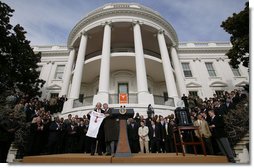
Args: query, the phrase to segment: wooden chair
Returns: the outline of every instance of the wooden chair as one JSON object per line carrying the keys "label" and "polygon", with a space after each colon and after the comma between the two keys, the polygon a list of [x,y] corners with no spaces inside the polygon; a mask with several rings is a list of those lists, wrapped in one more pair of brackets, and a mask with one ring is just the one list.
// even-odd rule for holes
{"label": "wooden chair", "polygon": [[[186,145],[190,145],[194,147],[193,148],[195,155],[197,155],[196,145],[201,145],[203,152],[204,156],[208,155],[206,153],[206,151],[205,146],[203,141],[202,138],[199,139],[199,141],[194,141],[193,136],[194,131],[196,130],[200,136],[200,137],[202,137],[199,131],[199,127],[197,126],[178,126],[174,131],[173,135],[176,152],[176,155],[178,155],[178,148],[176,147],[180,146],[181,147],[183,156],[185,156],[186,153],[185,148]],[[192,140],[187,142],[183,140],[183,137],[182,132],[186,132],[184,131],[189,131],[190,133],[191,139]],[[179,142],[177,142],[176,138],[177,134],[179,137]]]}

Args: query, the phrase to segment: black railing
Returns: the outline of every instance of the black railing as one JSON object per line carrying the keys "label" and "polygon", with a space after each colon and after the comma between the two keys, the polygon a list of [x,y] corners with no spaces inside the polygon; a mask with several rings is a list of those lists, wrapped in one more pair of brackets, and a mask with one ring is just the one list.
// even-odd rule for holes
{"label": "black railing", "polygon": [[157,105],[165,105],[175,107],[174,98],[170,97],[166,97],[157,95],[154,95],[154,103]]}
{"label": "black railing", "polygon": [[83,99],[75,99],[73,103],[73,108],[75,108],[85,106],[91,106],[93,103],[93,97],[95,96],[85,96],[87,97],[83,97]]}
{"label": "black railing", "polygon": [[95,51],[86,55],[85,58],[85,60],[87,60],[94,57],[102,54],[102,50],[98,50],[96,51]]}
{"label": "black railing", "polygon": [[[133,48],[112,48],[111,50],[111,54],[112,53],[122,52],[135,53],[135,49]],[[148,49],[145,49],[143,50],[144,54],[156,57],[157,58],[161,59],[161,55],[158,53]],[[86,55],[85,58],[85,60],[87,60],[94,57],[102,54],[102,50],[98,50],[96,51],[95,51]]]}
{"label": "black railing", "polygon": [[[132,93],[128,94],[128,103],[126,104],[137,104],[138,102],[138,98],[136,93]],[[119,94],[109,94],[109,104],[119,104]]]}
{"label": "black railing", "polygon": [[[166,97],[157,95],[154,95],[154,104],[157,105],[163,105],[175,107],[174,98],[170,97]],[[91,106],[93,103],[93,97],[95,96],[87,96],[82,99],[75,99],[73,104],[73,108],[75,108],[85,106]],[[126,104],[138,104],[138,98],[137,93],[131,93],[129,94],[128,95],[128,103]],[[109,94],[109,104],[119,104],[119,94]]]}

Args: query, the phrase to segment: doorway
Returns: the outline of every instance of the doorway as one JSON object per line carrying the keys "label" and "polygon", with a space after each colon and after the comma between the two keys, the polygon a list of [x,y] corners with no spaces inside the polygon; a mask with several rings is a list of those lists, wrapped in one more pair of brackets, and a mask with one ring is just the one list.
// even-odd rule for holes
{"label": "doorway", "polygon": [[118,103],[121,104],[128,104],[129,100],[128,99],[128,89],[129,91],[128,87],[128,83],[118,83]]}

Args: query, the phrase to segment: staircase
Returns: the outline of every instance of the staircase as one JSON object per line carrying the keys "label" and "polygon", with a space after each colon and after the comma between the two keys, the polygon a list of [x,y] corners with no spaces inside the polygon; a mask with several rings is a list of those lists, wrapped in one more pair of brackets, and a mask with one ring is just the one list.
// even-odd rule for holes
{"label": "staircase", "polygon": [[16,158],[15,160],[17,152],[17,151],[16,147],[15,149],[13,144],[12,144],[9,150],[9,152],[7,158],[7,162],[10,163],[15,162]]}
{"label": "staircase", "polygon": [[249,133],[248,133],[234,146],[233,150],[234,149],[236,155],[235,159],[236,163],[250,163],[250,157],[249,152],[247,148],[247,147],[249,143]]}

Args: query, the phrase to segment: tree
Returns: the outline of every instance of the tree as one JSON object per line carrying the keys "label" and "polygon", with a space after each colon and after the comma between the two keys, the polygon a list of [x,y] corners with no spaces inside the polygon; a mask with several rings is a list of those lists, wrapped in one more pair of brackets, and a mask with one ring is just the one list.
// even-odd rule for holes
{"label": "tree", "polygon": [[35,54],[30,46],[30,41],[26,40],[25,35],[26,33],[23,27],[18,24],[13,27],[10,23],[10,18],[14,10],[10,8],[7,4],[0,2],[0,60],[1,64],[0,65],[0,97],[5,96],[6,91],[11,91],[12,93],[21,92],[30,95],[28,96],[33,96],[40,95],[40,89],[45,82],[39,78],[39,73],[37,70],[38,66],[37,64],[40,60],[40,53]]}
{"label": "tree", "polygon": [[239,65],[242,61],[243,66],[248,67],[249,65],[249,3],[247,2],[243,11],[239,12],[238,14],[234,13],[232,17],[228,17],[227,20],[222,22],[221,26],[224,30],[230,34],[231,34],[230,40],[233,46],[226,54],[230,60],[230,66],[231,64],[233,68],[238,68]]}
{"label": "tree", "polygon": [[[37,70],[38,66],[37,64],[41,59],[40,53],[35,54],[30,46],[30,41],[26,40],[24,28],[18,24],[13,27],[10,23],[10,19],[14,10],[10,8],[7,4],[0,2],[0,121],[8,116],[15,104],[13,102],[13,94],[21,92],[30,96],[33,97],[41,94],[40,89],[46,81],[39,79],[39,73]],[[24,147],[27,142],[28,128],[27,124],[25,120],[24,112],[18,112],[14,114],[20,123],[21,127],[16,133],[15,143],[14,143],[18,150],[19,155],[22,157],[25,149]]]}

